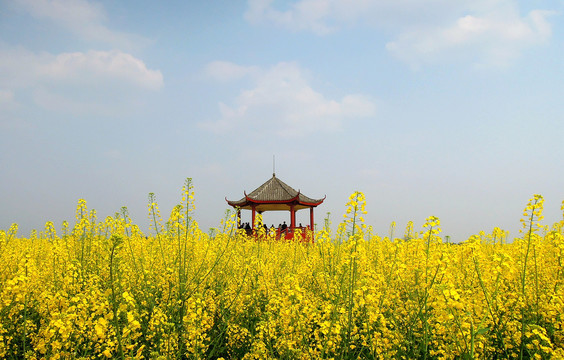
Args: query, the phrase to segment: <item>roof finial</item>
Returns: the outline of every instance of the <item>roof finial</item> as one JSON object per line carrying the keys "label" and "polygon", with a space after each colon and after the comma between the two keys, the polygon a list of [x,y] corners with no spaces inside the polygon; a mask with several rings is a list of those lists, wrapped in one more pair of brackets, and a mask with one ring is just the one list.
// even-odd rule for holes
{"label": "roof finial", "polygon": [[273,155],[273,177],[275,177],[275,155]]}

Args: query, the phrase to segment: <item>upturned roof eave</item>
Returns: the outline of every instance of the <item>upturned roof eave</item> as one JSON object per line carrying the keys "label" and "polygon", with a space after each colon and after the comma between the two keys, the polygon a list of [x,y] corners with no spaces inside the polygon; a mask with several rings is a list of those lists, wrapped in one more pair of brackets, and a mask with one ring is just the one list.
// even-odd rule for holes
{"label": "upturned roof eave", "polygon": [[291,199],[285,200],[263,200],[253,199],[247,196],[247,197],[238,201],[231,201],[226,199],[227,203],[231,206],[236,207],[243,207],[252,204],[258,204],[256,205],[265,204],[286,204],[290,205],[293,204],[311,207],[315,207],[319,205],[324,201],[326,197],[322,199],[316,199],[312,202],[299,200],[299,195]]}
{"label": "upturned roof eave", "polygon": [[278,178],[273,173],[273,176],[249,194],[244,192],[245,197],[240,200],[234,201],[226,200],[230,206],[242,208],[254,204],[258,205],[279,204],[293,204],[308,207],[315,207],[321,204],[325,200],[326,196],[322,199],[312,199],[302,194]]}

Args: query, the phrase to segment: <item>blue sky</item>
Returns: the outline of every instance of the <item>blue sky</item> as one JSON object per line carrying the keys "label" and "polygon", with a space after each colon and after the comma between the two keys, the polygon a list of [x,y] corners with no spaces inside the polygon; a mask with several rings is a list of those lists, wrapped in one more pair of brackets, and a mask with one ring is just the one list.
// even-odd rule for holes
{"label": "blue sky", "polygon": [[[272,177],[272,156],[276,156],[276,176],[312,198],[328,197],[315,213],[319,225],[329,211],[334,222],[340,221],[349,194],[358,189],[366,194],[368,215],[365,221],[385,236],[393,220],[400,235],[410,219],[419,231],[427,216],[439,216],[444,233],[456,241],[497,226],[518,237],[519,221],[528,199],[538,192],[545,197],[545,224],[561,220],[560,204],[564,197],[563,143],[564,31],[564,1],[465,0],[428,0],[170,1],[0,0],[0,172],[0,228],[5,229],[13,222],[20,224],[20,235],[27,236],[31,229],[42,229],[46,221],[73,220],[77,200],[83,197],[102,219],[127,205],[134,222],[147,229],[147,194],[154,191],[165,218],[179,199],[184,178],[192,176],[196,194],[196,218],[204,230],[217,226],[227,207],[225,198],[238,199]],[[289,220],[289,214],[266,214],[266,223]],[[308,212],[298,213],[298,221],[308,222]]]}

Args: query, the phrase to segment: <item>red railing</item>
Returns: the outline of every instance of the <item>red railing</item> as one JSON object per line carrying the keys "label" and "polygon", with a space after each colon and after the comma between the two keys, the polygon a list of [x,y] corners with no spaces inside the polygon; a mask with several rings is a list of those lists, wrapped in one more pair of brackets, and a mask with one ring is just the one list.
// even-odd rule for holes
{"label": "red railing", "polygon": [[248,237],[254,237],[258,239],[264,237],[264,241],[265,240],[274,233],[274,238],[278,240],[294,240],[294,236],[299,232],[302,242],[314,242],[314,234],[308,226],[295,227],[294,228],[288,227],[284,229],[278,228],[270,228],[262,232],[262,236],[253,229],[244,229]]}

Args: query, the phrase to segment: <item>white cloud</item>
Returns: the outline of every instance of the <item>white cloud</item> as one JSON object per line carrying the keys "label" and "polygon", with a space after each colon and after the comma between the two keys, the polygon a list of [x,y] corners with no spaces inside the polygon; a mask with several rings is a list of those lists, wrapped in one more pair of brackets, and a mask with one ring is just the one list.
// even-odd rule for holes
{"label": "white cloud", "polygon": [[[307,73],[295,63],[287,63],[283,62],[263,71],[253,67],[254,84],[252,88],[242,91],[233,101],[232,106],[224,103],[219,103],[221,118],[215,122],[201,123],[202,127],[219,132],[225,132],[244,128],[262,134],[274,133],[289,137],[297,137],[307,135],[319,131],[337,131],[345,119],[367,117],[375,115],[375,103],[366,96],[355,94],[346,95],[340,100],[328,99],[322,94],[314,90],[309,83]],[[232,69],[239,66],[233,64]]]}
{"label": "white cloud", "polygon": [[300,0],[292,2],[283,9],[276,8],[272,0],[250,0],[245,16],[248,21],[255,24],[273,24],[294,31],[311,31],[319,35],[323,35],[336,31],[342,27],[361,24],[385,30],[394,39],[385,46],[393,55],[415,67],[423,64],[470,57],[475,61],[486,64],[503,65],[517,56],[527,48],[547,41],[551,35],[551,26],[547,19],[553,12],[534,9],[525,16],[520,15],[517,0],[317,0]]}
{"label": "white cloud", "polygon": [[331,6],[331,1],[327,0],[306,0],[297,2],[285,11],[280,11],[275,9],[271,6],[272,0],[250,0],[248,9],[244,16],[250,23],[261,23],[266,22],[275,24],[295,31],[310,30],[317,34],[323,35],[331,32],[333,29],[325,23],[330,14]]}
{"label": "white cloud", "polygon": [[322,35],[335,31],[346,25],[360,23],[397,30],[414,24],[437,23],[442,18],[451,17],[462,12],[481,11],[486,11],[497,4],[510,2],[513,0],[460,0],[456,1],[448,0],[300,0],[289,2],[285,9],[275,6],[273,0],[249,0],[245,18],[250,22],[256,24],[273,24],[294,31],[310,31]]}
{"label": "white cloud", "polygon": [[78,117],[86,115],[97,115],[109,118],[124,116],[130,106],[128,96],[120,96],[112,91],[105,93],[96,91],[82,90],[78,90],[73,94],[60,91],[56,91],[42,87],[37,87],[32,92],[32,98],[34,103],[43,109],[52,112],[72,115]]}
{"label": "white cloud", "polygon": [[17,110],[21,108],[20,104],[16,101],[14,91],[0,89],[0,129],[4,129],[8,130],[15,129],[26,129],[26,130],[31,128],[30,124],[20,118],[16,114]]}
{"label": "white cloud", "polygon": [[0,46],[0,86],[10,90],[27,87],[36,81],[38,65],[45,61],[49,61],[52,57],[51,55],[41,54],[36,54],[20,47],[16,48],[6,48]]}
{"label": "white cloud", "polygon": [[14,97],[14,93],[11,91],[4,90],[0,90],[0,109],[12,108],[16,106],[16,103]]}
{"label": "white cloud", "polygon": [[159,70],[149,70],[143,61],[129,54],[118,51],[95,51],[68,53],[54,55],[47,53],[36,53],[20,48],[0,48],[0,85],[9,88],[16,88],[33,86],[39,83],[49,84],[59,84],[63,83],[80,85],[101,84],[109,80],[116,80],[123,83],[127,83],[151,90],[159,89],[163,84],[163,76]]}
{"label": "white cloud", "polygon": [[551,34],[550,23],[545,19],[553,13],[539,10],[530,12],[524,19],[516,15],[510,16],[488,16],[480,17],[469,15],[459,18],[451,27],[434,27],[403,33],[395,40],[387,44],[386,48],[395,56],[414,67],[427,63],[434,63],[466,58],[475,63],[487,65],[506,65],[519,55],[524,48],[546,42]]}
{"label": "white cloud", "polygon": [[40,65],[40,75],[46,78],[56,81],[67,81],[79,83],[94,83],[111,79],[115,79],[148,89],[153,90],[159,89],[163,84],[163,77],[160,71],[156,70],[149,70],[143,62],[129,54],[118,51],[91,51],[84,53],[79,52],[73,53],[64,53],[57,56],[51,62]]}
{"label": "white cloud", "polygon": [[106,12],[101,4],[84,0],[16,0],[15,3],[22,9],[37,19],[44,19],[49,21],[68,30],[76,36],[88,41],[94,41],[111,45],[115,47],[129,50],[147,45],[148,40],[136,35],[110,30],[104,24],[107,20]]}
{"label": "white cloud", "polygon": [[106,151],[105,150],[104,155],[105,157],[110,160],[117,161],[122,161],[126,160],[126,156],[125,155],[121,150],[117,149],[110,149]]}
{"label": "white cloud", "polygon": [[215,79],[221,81],[230,81],[234,80],[239,79],[247,75],[255,74],[259,72],[259,68],[255,66],[241,66],[230,62],[224,61],[214,61],[206,65],[205,70],[206,74]]}
{"label": "white cloud", "polygon": [[37,18],[46,18],[56,22],[62,22],[75,25],[71,26],[79,26],[76,24],[93,23],[105,20],[106,15],[101,5],[83,0],[17,0],[15,2],[28,11],[33,16]]}
{"label": "white cloud", "polygon": [[33,93],[33,97],[36,103],[44,108],[52,110],[78,112],[82,108],[84,113],[94,108],[98,108],[109,101],[114,105],[124,101],[130,94],[134,94],[139,88],[152,91],[157,90],[163,86],[163,77],[160,71],[148,69],[144,62],[129,54],[118,51],[94,51],[70,53],[64,53],[56,55],[45,53],[36,53],[20,48],[0,48],[0,87],[12,94],[29,91]]}

